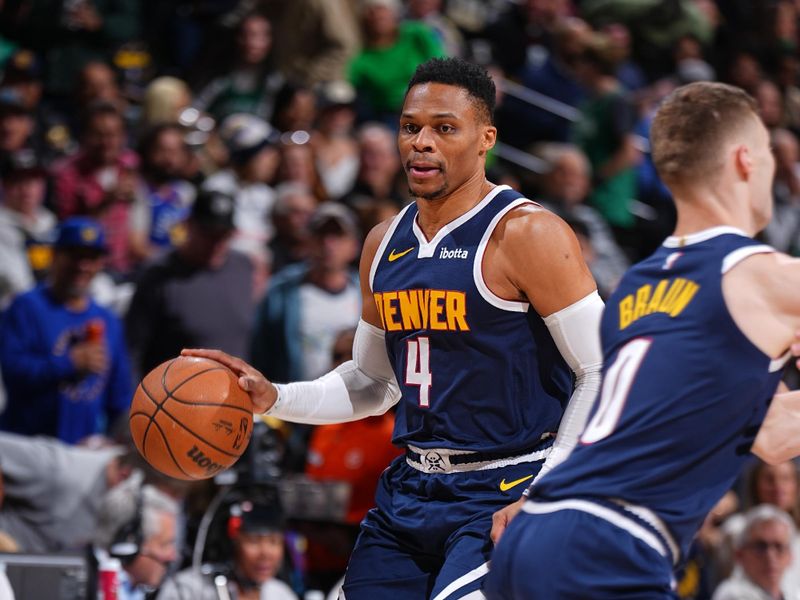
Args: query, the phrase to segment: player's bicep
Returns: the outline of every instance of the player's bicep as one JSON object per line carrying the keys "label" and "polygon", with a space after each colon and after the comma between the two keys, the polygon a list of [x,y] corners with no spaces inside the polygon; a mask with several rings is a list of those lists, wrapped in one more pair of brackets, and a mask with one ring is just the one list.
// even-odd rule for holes
{"label": "player's bicep", "polygon": [[391,220],[388,220],[374,227],[369,233],[364,243],[360,261],[359,269],[360,285],[362,297],[362,320],[371,325],[382,329],[383,327],[371,288],[370,276],[372,265],[383,238],[389,227]]}
{"label": "player's bicep", "polygon": [[584,298],[598,288],[583,258],[579,243],[572,229],[561,219],[549,211],[539,210],[519,220],[511,229],[505,253],[509,258],[510,277],[540,316],[545,317],[565,308]]}

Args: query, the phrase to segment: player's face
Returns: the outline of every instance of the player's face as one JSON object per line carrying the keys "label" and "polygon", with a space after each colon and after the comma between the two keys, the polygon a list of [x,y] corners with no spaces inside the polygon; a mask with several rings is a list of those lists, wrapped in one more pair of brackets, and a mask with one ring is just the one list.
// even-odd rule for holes
{"label": "player's face", "polygon": [[434,200],[448,196],[469,180],[478,177],[483,178],[486,152],[494,145],[496,130],[481,112],[475,100],[461,87],[436,83],[425,83],[413,87],[406,96],[401,117],[398,144],[401,158],[407,175],[409,188],[413,197]]}
{"label": "player's face", "polygon": [[284,539],[282,534],[278,532],[261,534],[254,534],[242,532],[237,538],[238,558],[237,567],[247,579],[262,584],[275,576],[283,560],[284,554]]}

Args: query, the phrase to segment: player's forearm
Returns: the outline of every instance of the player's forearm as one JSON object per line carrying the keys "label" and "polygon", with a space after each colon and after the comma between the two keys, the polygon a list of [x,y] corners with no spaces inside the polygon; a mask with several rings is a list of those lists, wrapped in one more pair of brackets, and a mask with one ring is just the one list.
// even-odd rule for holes
{"label": "player's forearm", "polygon": [[346,422],[383,413],[399,400],[400,392],[386,354],[383,331],[361,321],[357,328],[353,350],[353,360],[342,364],[333,371],[313,381],[277,385],[278,399],[266,414],[288,421],[311,424],[320,424]]}
{"label": "player's forearm", "polygon": [[800,390],[775,394],[765,418],[753,444],[752,452],[766,462],[772,464],[778,464],[794,458],[800,455],[800,436],[796,435],[800,427]]}
{"label": "player's forearm", "polygon": [[576,376],[576,385],[561,421],[557,437],[550,454],[537,477],[537,480],[569,456],[585,426],[595,398],[600,389],[601,381],[602,353],[599,334],[600,320],[604,305],[596,291],[578,302],[546,318],[545,322],[560,352]]}

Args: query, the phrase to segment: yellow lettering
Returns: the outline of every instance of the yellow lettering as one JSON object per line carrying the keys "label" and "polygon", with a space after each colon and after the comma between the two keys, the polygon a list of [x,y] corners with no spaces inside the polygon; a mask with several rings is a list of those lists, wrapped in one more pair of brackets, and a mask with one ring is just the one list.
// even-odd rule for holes
{"label": "yellow lettering", "polygon": [[679,297],[674,302],[671,308],[670,315],[671,317],[675,317],[683,311],[699,289],[699,285],[691,281],[687,281],[687,283]]}
{"label": "yellow lettering", "polygon": [[657,285],[655,290],[651,298],[645,314],[649,315],[657,311],[659,306],[663,299],[664,293],[670,281],[665,279],[660,281]]}
{"label": "yellow lettering", "polygon": [[383,297],[384,312],[385,318],[384,320],[386,331],[398,331],[402,329],[402,326],[396,322],[394,318],[397,312],[397,307],[392,303],[397,301],[397,292],[384,292]]}
{"label": "yellow lettering", "polygon": [[419,312],[418,298],[416,290],[400,290],[398,294],[400,313],[402,317],[404,331],[405,330],[421,329],[421,318]]}
{"label": "yellow lettering", "polygon": [[636,295],[635,307],[633,315],[633,320],[636,320],[645,315],[650,297],[652,286],[649,284],[645,284],[638,289]]}
{"label": "yellow lettering", "polygon": [[622,330],[629,326],[633,319],[633,306],[634,304],[633,295],[628,295],[621,300],[619,304],[619,311],[620,325],[619,329]]}
{"label": "yellow lettering", "polygon": [[418,302],[422,319],[422,329],[428,329],[429,313],[430,290],[425,290],[417,290],[417,295],[419,302]]}
{"label": "yellow lettering", "polygon": [[447,330],[447,324],[443,321],[439,319],[444,310],[444,304],[445,292],[442,290],[430,290],[430,327],[434,330]]}
{"label": "yellow lettering", "polygon": [[676,278],[672,283],[664,299],[658,308],[659,312],[670,313],[671,311],[671,307],[687,282],[684,278]]}
{"label": "yellow lettering", "polygon": [[384,316],[383,299],[383,295],[380,293],[374,293],[373,295],[378,313],[380,317],[381,323],[385,331],[386,327]]}
{"label": "yellow lettering", "polygon": [[448,291],[446,294],[446,310],[448,322],[448,329],[452,331],[460,330],[463,331],[470,331],[466,321],[466,296],[464,292]]}

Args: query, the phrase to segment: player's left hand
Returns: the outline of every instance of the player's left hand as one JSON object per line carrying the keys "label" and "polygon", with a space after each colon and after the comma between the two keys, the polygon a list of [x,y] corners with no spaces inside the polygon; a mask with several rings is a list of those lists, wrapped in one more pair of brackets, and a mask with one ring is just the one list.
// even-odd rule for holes
{"label": "player's left hand", "polygon": [[492,519],[492,527],[490,536],[495,545],[499,542],[500,538],[512,520],[516,517],[526,500],[526,497],[521,497],[519,500],[494,513]]}

